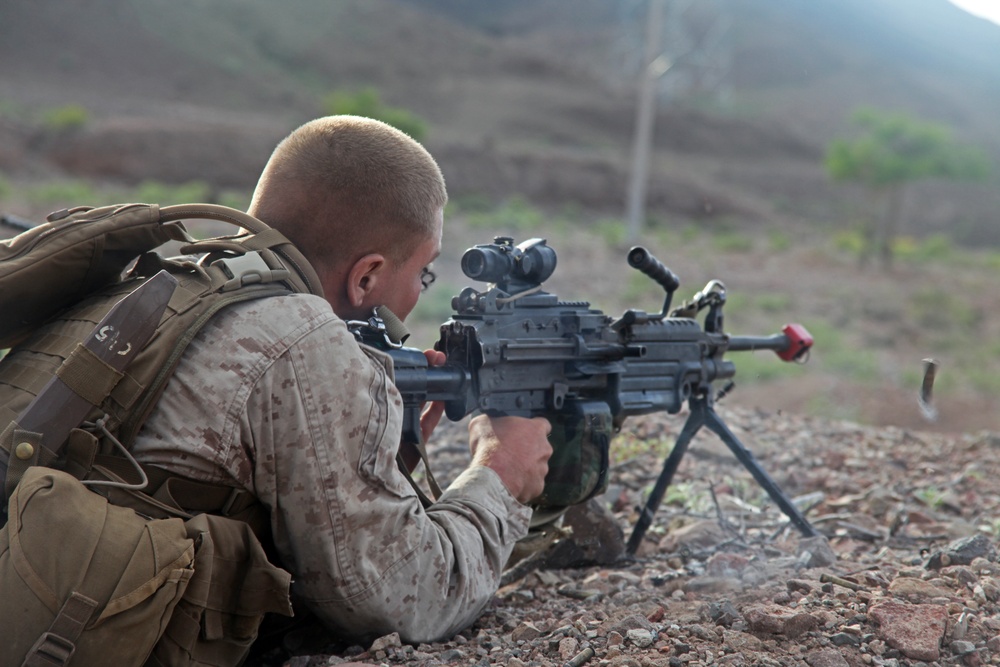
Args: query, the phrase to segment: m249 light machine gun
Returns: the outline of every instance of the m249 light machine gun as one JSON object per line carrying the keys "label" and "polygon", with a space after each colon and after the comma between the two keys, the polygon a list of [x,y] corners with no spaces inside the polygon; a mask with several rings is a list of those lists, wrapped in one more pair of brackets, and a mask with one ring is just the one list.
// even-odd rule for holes
{"label": "m249 light machine gun", "polygon": [[[420,442],[419,413],[424,401],[444,400],[446,416],[456,421],[475,411],[499,415],[544,416],[553,421],[554,452],[541,505],[550,507],[581,502],[605,489],[607,481],[607,444],[627,417],[661,411],[676,415],[687,402],[690,414],[639,517],[626,549],[634,555],[692,438],[703,426],[716,433],[803,535],[819,534],[715,412],[713,382],[735,377],[735,365],[723,356],[728,351],[773,350],[784,361],[805,361],[813,340],[803,326],[789,323],[780,334],[765,337],[731,336],[723,331],[724,284],[714,280],[679,309],[669,310],[680,280],[644,248],[635,246],[628,254],[628,263],[662,286],[667,295],[659,314],[629,309],[616,320],[582,302],[564,302],[541,288],[556,268],[556,252],[542,239],[531,239],[515,246],[511,238],[497,237],[492,244],[478,245],[466,251],[460,265],[468,278],[489,284],[484,292],[467,286],[452,302],[454,313],[442,326],[435,348],[447,354],[445,366],[430,367],[422,351],[392,343],[378,315],[356,329],[360,339],[388,344],[395,368],[395,383],[405,400],[404,440]],[[587,470],[575,448],[597,442],[598,470],[579,497],[549,491],[568,468],[574,475]],[[694,318],[705,310],[704,327]]]}

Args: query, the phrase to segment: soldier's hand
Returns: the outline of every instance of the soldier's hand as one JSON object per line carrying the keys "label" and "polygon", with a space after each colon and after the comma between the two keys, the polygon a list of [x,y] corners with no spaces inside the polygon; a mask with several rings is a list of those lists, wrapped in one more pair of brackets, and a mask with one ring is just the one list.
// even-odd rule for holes
{"label": "soldier's hand", "polygon": [[547,437],[551,430],[551,424],[545,418],[501,417],[490,417],[481,414],[470,421],[470,446],[473,456],[473,464],[484,465],[493,469],[500,477],[512,495],[521,503],[527,503],[541,494],[548,469],[548,461],[553,451]]}
{"label": "soldier's hand", "polygon": [[[424,443],[429,441],[433,431],[440,421],[444,413],[445,405],[443,401],[433,401],[423,404],[420,419],[420,425],[422,438]],[[444,365],[446,361],[446,356],[444,352],[428,349],[423,352],[430,367],[436,367]]]}

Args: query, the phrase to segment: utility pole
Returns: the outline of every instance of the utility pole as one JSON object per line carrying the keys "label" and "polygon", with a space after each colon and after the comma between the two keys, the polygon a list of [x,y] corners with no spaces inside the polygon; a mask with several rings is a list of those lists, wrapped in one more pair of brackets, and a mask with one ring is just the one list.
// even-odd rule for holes
{"label": "utility pole", "polygon": [[632,164],[629,177],[627,204],[628,237],[630,243],[638,242],[644,222],[648,184],[653,125],[656,103],[656,82],[669,69],[671,64],[662,53],[661,39],[664,13],[664,0],[649,0],[647,17],[644,56],[638,95],[632,151]]}

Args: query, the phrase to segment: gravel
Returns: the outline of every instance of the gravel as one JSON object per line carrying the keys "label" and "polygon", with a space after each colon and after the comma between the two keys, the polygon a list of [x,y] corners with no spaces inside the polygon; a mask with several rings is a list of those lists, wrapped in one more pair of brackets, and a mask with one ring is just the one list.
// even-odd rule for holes
{"label": "gravel", "polygon": [[[587,511],[605,523],[600,551],[571,567],[548,568],[553,546],[523,560],[476,623],[449,641],[410,646],[392,634],[371,644],[302,649],[294,657],[276,652],[257,664],[302,667],[356,663],[371,665],[462,665],[664,667],[727,665],[889,666],[1000,664],[1000,565],[997,561],[997,536],[1000,531],[1000,433],[950,435],[866,426],[720,405],[723,420],[823,535],[803,539],[722,443],[709,432],[696,436],[635,558],[625,557],[621,542],[606,537],[609,526],[626,537],[684,419],[658,415],[630,420],[612,445],[613,475],[607,492]],[[461,424],[441,426],[431,457],[439,481],[449,481],[467,462]],[[564,528],[556,542],[587,542],[587,537]]]}

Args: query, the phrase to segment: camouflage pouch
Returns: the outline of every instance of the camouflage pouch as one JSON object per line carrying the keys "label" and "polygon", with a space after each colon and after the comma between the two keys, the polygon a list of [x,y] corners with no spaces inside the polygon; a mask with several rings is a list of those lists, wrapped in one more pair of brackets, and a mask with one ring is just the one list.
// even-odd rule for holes
{"label": "camouflage pouch", "polygon": [[613,433],[613,424],[609,406],[602,402],[573,402],[567,401],[562,412],[548,416],[553,427],[549,438],[553,450],[543,492],[533,503],[537,515],[543,516],[564,508],[584,502],[606,490],[608,481],[610,439]]}

